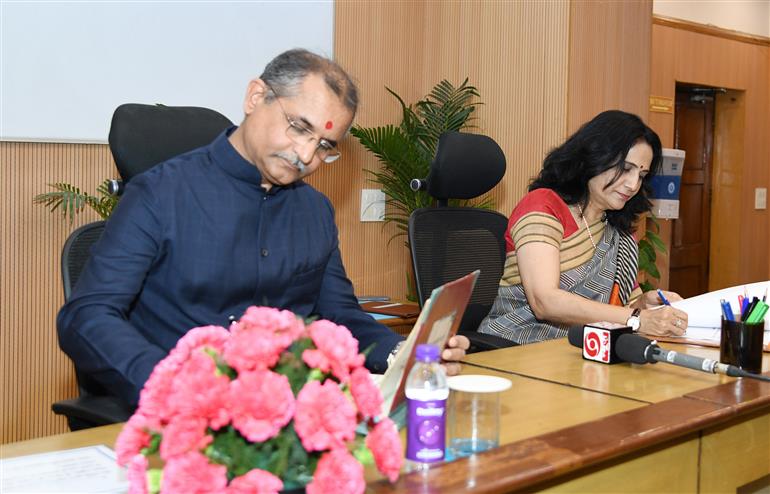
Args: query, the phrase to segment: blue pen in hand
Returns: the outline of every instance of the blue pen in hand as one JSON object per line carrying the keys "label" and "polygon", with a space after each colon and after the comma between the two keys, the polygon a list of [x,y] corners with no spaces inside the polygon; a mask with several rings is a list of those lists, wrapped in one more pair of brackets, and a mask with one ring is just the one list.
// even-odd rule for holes
{"label": "blue pen in hand", "polygon": [[663,304],[668,306],[672,305],[670,303],[664,295],[662,291],[659,289],[657,289],[657,293]]}

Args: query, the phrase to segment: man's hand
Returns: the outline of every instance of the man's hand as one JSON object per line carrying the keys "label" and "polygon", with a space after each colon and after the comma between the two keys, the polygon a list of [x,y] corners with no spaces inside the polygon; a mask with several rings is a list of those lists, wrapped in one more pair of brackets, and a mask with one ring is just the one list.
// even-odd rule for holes
{"label": "man's hand", "polygon": [[442,353],[442,364],[448,376],[459,374],[462,367],[459,361],[463,359],[466,351],[469,347],[470,343],[467,337],[460,335],[455,335],[449,339],[445,348]]}

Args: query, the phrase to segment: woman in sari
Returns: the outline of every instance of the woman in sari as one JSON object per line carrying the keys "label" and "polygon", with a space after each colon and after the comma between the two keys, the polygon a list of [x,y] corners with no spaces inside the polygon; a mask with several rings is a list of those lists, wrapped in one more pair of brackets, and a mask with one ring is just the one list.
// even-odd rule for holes
{"label": "woman in sari", "polygon": [[[687,313],[669,306],[659,307],[663,302],[654,291],[642,294],[637,284],[638,249],[633,237],[633,226],[641,213],[650,211],[650,178],[659,171],[661,164],[661,144],[658,136],[635,115],[619,111],[606,111],[593,118],[546,157],[541,171],[529,187],[529,192],[513,210],[506,233],[507,257],[496,300],[488,316],[482,322],[478,331],[503,337],[520,345],[567,336],[568,328],[598,321],[606,321],[630,326],[639,332],[655,336],[682,335],[687,327]],[[682,299],[676,293],[663,292],[667,299],[673,301]]]}

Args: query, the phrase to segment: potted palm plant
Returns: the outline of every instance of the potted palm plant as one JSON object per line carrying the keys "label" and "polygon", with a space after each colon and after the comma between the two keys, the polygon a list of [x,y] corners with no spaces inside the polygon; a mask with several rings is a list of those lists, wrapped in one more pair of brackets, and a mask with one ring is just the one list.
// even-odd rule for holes
{"label": "potted palm plant", "polygon": [[[415,209],[430,206],[434,200],[424,191],[413,192],[409,185],[411,179],[427,177],[440,135],[447,131],[457,131],[471,127],[473,112],[480,103],[478,89],[468,84],[467,77],[458,87],[444,79],[433,87],[427,96],[412,105],[407,105],[397,93],[386,87],[387,91],[396,98],[402,109],[402,122],[398,125],[389,124],[377,127],[354,126],[350,133],[358,139],[365,148],[376,156],[382,165],[378,171],[365,170],[370,174],[370,180],[379,185],[386,197],[386,210],[384,221],[396,223],[398,230],[392,238],[406,234],[409,216]],[[493,201],[487,197],[474,204],[475,207],[494,208]],[[454,200],[449,205],[469,205],[469,201]]]}
{"label": "potted palm plant", "polygon": [[87,207],[93,209],[101,218],[106,220],[110,216],[119,198],[109,192],[109,178],[97,187],[98,196],[92,195],[71,184],[65,183],[59,183],[47,184],[54,190],[36,195],[33,199],[34,203],[48,208],[52,213],[58,209],[61,213],[63,218],[72,222],[77,214],[81,212]]}

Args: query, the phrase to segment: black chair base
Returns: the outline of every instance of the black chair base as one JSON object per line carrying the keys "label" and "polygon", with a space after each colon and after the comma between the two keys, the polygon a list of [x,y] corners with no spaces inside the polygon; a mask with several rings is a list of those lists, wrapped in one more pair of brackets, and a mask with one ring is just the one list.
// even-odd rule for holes
{"label": "black chair base", "polygon": [[52,411],[57,414],[66,416],[71,432],[83,429],[127,421],[133,413],[133,409],[116,398],[107,396],[82,396],[77,398],[58,401],[52,404]]}

